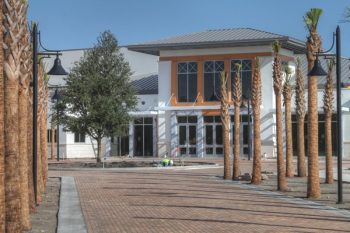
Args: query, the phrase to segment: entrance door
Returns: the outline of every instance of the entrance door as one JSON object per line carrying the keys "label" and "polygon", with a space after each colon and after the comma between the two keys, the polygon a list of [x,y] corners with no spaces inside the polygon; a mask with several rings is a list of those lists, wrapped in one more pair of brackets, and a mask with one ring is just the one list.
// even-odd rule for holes
{"label": "entrance door", "polygon": [[144,117],[146,118],[141,118],[135,119],[134,124],[134,155],[137,156],[153,156],[153,119],[150,117],[148,118]]}
{"label": "entrance door", "polygon": [[222,156],[223,154],[223,136],[222,125],[220,116],[205,116],[204,118],[205,130],[205,151],[207,156]]}
{"label": "entrance door", "polygon": [[[240,130],[240,142],[241,156],[246,157],[248,157],[249,149],[248,150],[249,136],[248,117],[248,115],[241,115]],[[233,152],[234,144],[235,133],[234,130],[234,116],[231,117],[232,130],[231,128],[232,142],[232,150]],[[251,131],[252,129],[252,124],[251,126]]]}
{"label": "entrance door", "polygon": [[196,156],[197,134],[197,117],[195,116],[186,116],[182,117],[178,117],[178,121],[179,149],[180,155],[185,156]]}

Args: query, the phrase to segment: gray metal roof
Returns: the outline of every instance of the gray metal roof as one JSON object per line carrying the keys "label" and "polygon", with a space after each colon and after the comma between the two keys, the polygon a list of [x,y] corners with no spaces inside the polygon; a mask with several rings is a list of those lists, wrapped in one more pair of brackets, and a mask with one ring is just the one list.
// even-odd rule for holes
{"label": "gray metal roof", "polygon": [[[341,61],[341,78],[342,82],[346,83],[350,83],[350,60],[347,58],[342,58]],[[304,76],[306,88],[307,86],[307,79],[308,69],[307,64],[308,64],[306,56],[302,56],[298,56],[301,60],[302,68],[302,72]],[[323,89],[325,85],[326,81],[326,76],[321,76],[323,77],[318,77],[318,87],[319,89]],[[327,61],[328,60],[323,57],[319,57],[319,59],[324,70],[327,72]],[[334,66],[333,72],[333,76],[334,86],[336,82],[336,70]]]}
{"label": "gray metal roof", "polygon": [[192,48],[235,47],[240,46],[269,45],[275,40],[279,39],[282,43],[282,47],[292,50],[297,53],[304,53],[305,49],[305,42],[294,38],[250,28],[236,28],[234,29],[228,29],[208,30],[203,32],[199,32],[152,41],[147,42],[140,44],[126,46],[128,49],[141,52],[158,55],[160,50],[170,50]]}
{"label": "gray metal roof", "polygon": [[158,94],[158,74],[154,74],[137,80],[132,81],[132,85],[134,86],[136,90],[138,95],[143,95]]}

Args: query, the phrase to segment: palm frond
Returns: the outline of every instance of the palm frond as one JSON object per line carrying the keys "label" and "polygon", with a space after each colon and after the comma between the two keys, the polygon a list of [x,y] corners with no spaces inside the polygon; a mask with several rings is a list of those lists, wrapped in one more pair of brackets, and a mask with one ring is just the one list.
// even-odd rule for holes
{"label": "palm frond", "polygon": [[276,40],[275,40],[272,45],[272,48],[275,53],[279,53],[281,48],[281,44],[280,41]]}
{"label": "palm frond", "polygon": [[309,32],[314,31],[317,29],[318,24],[321,14],[322,16],[323,10],[320,8],[312,8],[307,12],[303,18],[306,26],[309,31]]}

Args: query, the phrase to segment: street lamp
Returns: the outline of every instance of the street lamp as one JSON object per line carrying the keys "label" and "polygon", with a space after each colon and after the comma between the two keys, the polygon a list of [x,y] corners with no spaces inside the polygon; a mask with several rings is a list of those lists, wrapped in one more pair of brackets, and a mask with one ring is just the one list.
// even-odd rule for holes
{"label": "street lamp", "polygon": [[[59,111],[57,108],[57,115],[56,119],[57,123],[57,131],[56,135],[57,145],[57,161],[61,160],[60,159],[59,152]],[[58,91],[57,87],[55,91],[55,92],[52,98],[52,101],[56,101],[57,104],[62,98],[62,97]]]}
{"label": "street lamp", "polygon": [[33,146],[33,181],[34,187],[35,203],[37,203],[37,125],[38,103],[38,72],[39,56],[43,56],[39,59],[50,57],[52,55],[56,55],[55,63],[52,69],[47,73],[50,75],[67,75],[67,72],[62,68],[61,63],[59,59],[59,55],[63,55],[59,51],[53,50],[48,50],[43,47],[40,43],[40,47],[45,51],[40,53],[39,50],[38,42],[40,42],[40,34],[38,31],[37,24],[34,23],[32,30],[32,35],[33,57],[33,80],[32,84],[33,88],[33,142],[32,140]]}
{"label": "street lamp", "polygon": [[341,94],[341,89],[342,85],[341,78],[341,49],[340,32],[340,28],[341,27],[337,26],[336,31],[333,35],[333,43],[335,37],[336,45],[336,54],[326,54],[333,49],[334,42],[329,50],[325,52],[321,52],[317,53],[317,56],[315,61],[314,66],[308,74],[308,76],[324,76],[328,74],[324,71],[318,58],[319,55],[327,57],[336,57],[336,85],[337,107],[337,131],[338,141],[337,162],[338,184],[338,204],[343,204],[343,198],[342,175],[342,162],[343,146],[342,123],[342,117]]}
{"label": "street lamp", "polygon": [[[250,92],[247,97],[245,94],[243,94],[242,99],[243,99],[242,103],[242,107],[247,107],[248,119],[248,160],[252,159],[251,158],[252,148],[252,141],[251,124],[251,114],[250,107],[251,103],[250,98]],[[244,102],[246,101],[247,106],[245,106]]]}

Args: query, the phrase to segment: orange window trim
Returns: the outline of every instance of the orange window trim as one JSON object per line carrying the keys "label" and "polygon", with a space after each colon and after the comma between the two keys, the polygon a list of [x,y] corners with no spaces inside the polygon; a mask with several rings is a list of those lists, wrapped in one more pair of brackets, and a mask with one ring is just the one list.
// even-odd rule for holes
{"label": "orange window trim", "polygon": [[[171,104],[173,106],[213,106],[220,105],[220,101],[208,102],[204,101],[204,90],[203,67],[203,62],[209,60],[223,60],[225,66],[224,70],[230,74],[230,61],[234,59],[250,59],[254,60],[258,55],[259,57],[266,56],[272,56],[272,53],[254,53],[250,54],[235,54],[215,55],[193,56],[166,57],[161,57],[159,61],[171,61],[171,95],[172,93]],[[190,102],[178,102],[177,99],[178,92],[177,81],[177,62],[197,62],[197,87],[198,97],[196,103]],[[231,77],[228,81],[229,89],[229,95],[232,96],[231,89]],[[286,56],[285,56],[282,58],[291,58]]]}

